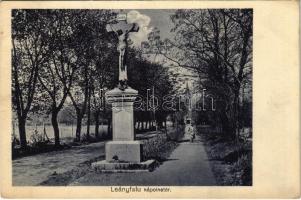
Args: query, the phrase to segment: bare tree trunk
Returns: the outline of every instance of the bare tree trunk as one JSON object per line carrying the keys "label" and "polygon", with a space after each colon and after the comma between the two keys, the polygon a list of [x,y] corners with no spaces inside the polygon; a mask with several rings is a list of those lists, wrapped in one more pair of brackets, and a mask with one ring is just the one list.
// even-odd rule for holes
{"label": "bare tree trunk", "polygon": [[26,121],[25,117],[18,117],[18,124],[19,132],[21,147],[22,149],[26,149],[27,147],[26,132]]}
{"label": "bare tree trunk", "polygon": [[142,130],[145,130],[145,123],[144,122],[146,121],[142,121]]}
{"label": "bare tree trunk", "polygon": [[235,92],[234,105],[234,128],[236,140],[238,141],[239,137],[239,124],[240,120],[239,115],[239,89]]}
{"label": "bare tree trunk", "polygon": [[97,110],[94,115],[95,121],[95,137],[98,138],[99,138],[99,111]]}
{"label": "bare tree trunk", "polygon": [[147,119],[145,127],[147,131],[149,128],[149,121]]}
{"label": "bare tree trunk", "polygon": [[138,123],[137,130],[141,130],[141,121],[138,121]]}
{"label": "bare tree trunk", "polygon": [[233,123],[232,123],[230,118],[227,116],[227,112],[230,112],[226,110],[227,109],[222,108],[220,115],[222,130],[224,136],[228,137],[232,137],[233,135]]}
{"label": "bare tree trunk", "polygon": [[89,92],[88,90],[88,98],[87,96],[88,105],[87,120],[87,134],[86,132],[87,136],[87,140],[90,141],[90,120],[91,108],[90,104],[91,105],[90,101],[91,97],[91,88],[88,88]]}
{"label": "bare tree trunk", "polygon": [[56,109],[52,109],[51,122],[53,127],[55,140],[55,146],[59,146],[60,144],[60,137],[58,124],[57,117],[58,113]]}
{"label": "bare tree trunk", "polygon": [[80,141],[81,137],[81,133],[82,121],[83,115],[81,114],[77,114],[77,118],[76,131],[76,136],[75,140],[78,142]]}

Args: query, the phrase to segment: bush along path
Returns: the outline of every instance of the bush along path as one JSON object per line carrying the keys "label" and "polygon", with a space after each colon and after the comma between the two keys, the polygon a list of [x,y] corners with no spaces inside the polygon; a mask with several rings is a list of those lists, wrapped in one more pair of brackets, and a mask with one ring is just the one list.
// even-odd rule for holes
{"label": "bush along path", "polygon": [[[105,159],[105,142],[98,142],[89,144],[77,146],[73,146],[69,149],[58,151],[54,151],[18,158],[12,161],[13,179],[13,185],[16,186],[52,185],[67,185],[77,179],[92,171],[93,171],[90,166],[92,162]],[[137,139],[142,141],[146,148],[144,153],[147,158],[155,159],[159,161],[159,163],[165,160],[177,145],[177,142],[173,141],[167,141],[167,135],[163,132],[158,133],[156,132],[146,132],[142,134],[138,134]]]}
{"label": "bush along path", "polygon": [[[144,155],[147,159],[157,159],[159,167],[151,172],[140,172],[135,174],[127,173],[96,173],[91,167],[91,163],[100,160],[104,160],[104,142],[95,143],[74,148],[68,150],[55,153],[53,152],[27,157],[13,161],[14,170],[13,177],[13,181],[14,185],[40,185],[55,186],[78,185],[187,185],[194,186],[216,185],[216,180],[211,170],[207,155],[203,144],[197,135],[197,137],[194,143],[179,140],[183,136],[182,129],[180,134],[175,130],[169,130],[169,135],[162,132],[153,132],[145,133],[138,137],[143,142],[145,150]],[[177,137],[171,137],[171,135],[177,135]]]}
{"label": "bush along path", "polygon": [[220,133],[209,132],[207,133],[201,133],[200,135],[205,145],[205,148],[209,158],[211,167],[217,181],[217,184],[225,186],[230,185],[235,185],[248,186],[252,185],[252,139],[240,138],[238,142],[232,139],[226,138]]}
{"label": "bush along path", "polygon": [[[142,142],[144,146],[144,155],[146,159],[154,159],[158,161],[158,165],[162,164],[168,158],[171,153],[179,144],[175,141],[171,140],[167,140],[167,136],[164,132],[158,131],[159,132],[152,131],[154,132],[147,132],[142,135],[137,136]],[[71,185],[77,184],[79,180],[86,180],[86,177],[92,177],[87,179],[93,180],[93,175],[100,179],[104,176],[108,176],[110,177],[115,175],[110,173],[108,174],[97,174],[91,167],[91,163],[101,160],[105,159],[104,155],[81,163],[76,166],[71,170],[62,173],[50,175],[48,179],[40,183],[40,185],[56,186]],[[99,185],[99,182],[91,184]],[[105,184],[110,182],[102,182]],[[114,179],[113,177],[108,179]]]}
{"label": "bush along path", "polygon": [[[109,186],[129,185],[144,186],[185,186],[203,186],[216,185],[215,179],[210,167],[206,152],[202,143],[197,136],[196,141],[192,143],[185,141],[180,141],[174,151],[172,151],[168,157],[164,159],[160,166],[153,171],[149,172],[138,172],[134,175],[131,173],[102,173],[90,172],[70,184],[73,186],[86,186],[90,185]],[[170,144],[176,141],[166,141],[166,147],[170,147]],[[159,157],[161,157],[163,153],[159,153]]]}

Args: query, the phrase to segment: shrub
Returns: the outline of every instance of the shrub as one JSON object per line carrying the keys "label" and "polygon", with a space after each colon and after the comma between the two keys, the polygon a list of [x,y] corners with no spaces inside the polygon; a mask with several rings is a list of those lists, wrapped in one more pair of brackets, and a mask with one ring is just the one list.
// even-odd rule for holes
{"label": "shrub", "polygon": [[30,137],[29,145],[33,147],[40,147],[44,146],[49,143],[49,140],[47,139],[45,139],[44,134],[40,134],[36,129],[33,134]]}
{"label": "shrub", "polygon": [[251,155],[249,154],[244,154],[233,164],[231,172],[232,170],[235,174],[237,182],[239,182],[235,184],[242,185],[252,185],[252,162]]}

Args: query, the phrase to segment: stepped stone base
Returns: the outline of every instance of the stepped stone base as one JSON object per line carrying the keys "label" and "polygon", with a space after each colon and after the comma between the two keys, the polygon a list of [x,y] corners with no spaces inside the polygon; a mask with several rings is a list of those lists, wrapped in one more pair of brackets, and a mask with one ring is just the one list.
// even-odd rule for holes
{"label": "stepped stone base", "polygon": [[142,145],[140,141],[111,141],[106,143],[105,149],[106,159],[107,162],[116,162],[135,163],[140,163],[142,160]]}
{"label": "stepped stone base", "polygon": [[106,97],[108,103],[112,103],[112,117],[113,137],[113,141],[107,142],[105,148],[105,154],[106,160],[101,161],[92,163],[92,167],[97,171],[108,172],[126,172],[145,171],[149,170],[154,166],[156,162],[154,160],[142,161],[143,150],[142,145],[140,141],[135,141],[134,128],[134,112],[133,108],[134,102],[139,92],[129,87],[123,90],[116,88],[105,93]]}
{"label": "stepped stone base", "polygon": [[118,173],[123,172],[142,172],[151,171],[155,168],[156,164],[156,161],[154,160],[149,160],[139,163],[135,163],[115,162],[107,162],[106,160],[102,160],[102,161],[95,162],[91,165],[94,170],[98,172],[109,172],[114,173],[114,172]]}

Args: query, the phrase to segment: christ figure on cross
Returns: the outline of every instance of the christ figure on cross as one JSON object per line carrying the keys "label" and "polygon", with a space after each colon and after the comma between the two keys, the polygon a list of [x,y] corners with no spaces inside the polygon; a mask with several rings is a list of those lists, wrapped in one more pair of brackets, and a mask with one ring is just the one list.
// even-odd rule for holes
{"label": "christ figure on cross", "polygon": [[132,32],[138,32],[139,28],[137,24],[136,23],[128,24],[127,22],[126,15],[118,15],[117,18],[118,23],[114,24],[108,24],[106,28],[108,32],[113,32],[117,35],[118,39],[118,44],[117,49],[119,52],[119,87],[122,91],[123,90],[127,88],[127,60],[126,62],[127,55],[128,41],[129,33]]}

